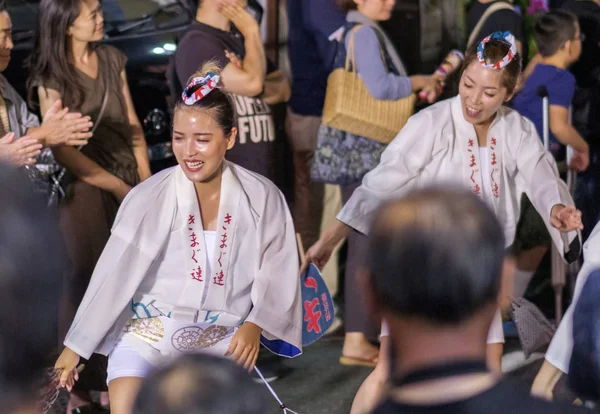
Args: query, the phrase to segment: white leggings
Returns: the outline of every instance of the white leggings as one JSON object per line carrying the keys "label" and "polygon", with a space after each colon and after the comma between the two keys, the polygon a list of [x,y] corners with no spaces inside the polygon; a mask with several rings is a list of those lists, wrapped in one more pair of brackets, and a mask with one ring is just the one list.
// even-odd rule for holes
{"label": "white leggings", "polygon": [[114,379],[124,377],[136,377],[145,378],[155,366],[145,358],[141,356],[139,352],[123,340],[120,340],[108,356],[107,379],[107,385]]}

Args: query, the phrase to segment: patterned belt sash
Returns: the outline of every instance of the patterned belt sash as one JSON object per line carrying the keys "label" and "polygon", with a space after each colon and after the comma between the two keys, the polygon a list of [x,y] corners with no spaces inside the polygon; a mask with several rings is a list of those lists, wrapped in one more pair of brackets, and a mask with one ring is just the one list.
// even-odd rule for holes
{"label": "patterned belt sash", "polygon": [[[216,325],[212,325],[205,327],[190,324],[176,330],[171,336],[170,340],[173,347],[180,351],[192,351],[210,347],[227,338],[233,332],[234,328]],[[150,317],[152,318],[131,319],[125,328],[125,332],[130,333],[138,338],[143,340],[151,345],[155,345],[165,337],[165,328],[160,317]]]}

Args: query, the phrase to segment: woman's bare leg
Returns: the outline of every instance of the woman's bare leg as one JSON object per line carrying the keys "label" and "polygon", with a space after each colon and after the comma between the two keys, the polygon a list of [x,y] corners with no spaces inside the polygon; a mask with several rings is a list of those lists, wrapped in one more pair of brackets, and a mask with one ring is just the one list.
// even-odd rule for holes
{"label": "woman's bare leg", "polygon": [[562,376],[562,371],[546,360],[545,360],[533,383],[531,391],[532,395],[549,400],[553,400],[553,391],[556,384]]}
{"label": "woman's bare leg", "polygon": [[132,412],[134,403],[138,392],[141,386],[143,379],[138,377],[121,377],[113,380],[108,384],[111,414],[131,414]]}
{"label": "woman's bare leg", "polygon": [[504,343],[491,343],[487,345],[486,352],[487,356],[487,360],[488,368],[493,372],[502,375],[502,365],[503,347]]}
{"label": "woman's bare leg", "polygon": [[359,389],[354,399],[350,414],[364,414],[372,412],[380,401],[385,391],[389,375],[389,367],[390,337],[386,336],[381,337],[381,343],[379,357],[376,367],[370,375],[365,380]]}

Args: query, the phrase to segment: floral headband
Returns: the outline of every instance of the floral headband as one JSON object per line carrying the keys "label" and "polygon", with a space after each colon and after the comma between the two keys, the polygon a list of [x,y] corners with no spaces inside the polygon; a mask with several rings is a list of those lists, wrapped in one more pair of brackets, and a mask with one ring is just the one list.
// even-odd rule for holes
{"label": "floral headband", "polygon": [[[477,56],[478,60],[485,68],[498,70],[503,68],[509,64],[513,60],[517,54],[517,50],[516,43],[514,36],[509,32],[496,32],[483,39],[477,48]],[[510,47],[507,53],[502,59],[495,63],[491,64],[486,63],[484,56],[485,45],[492,39],[495,40],[501,40],[506,42],[510,44]]]}
{"label": "floral headband", "polygon": [[[185,104],[189,106],[194,104],[205,97],[211,92],[216,89],[222,88],[219,86],[220,76],[210,72],[203,77],[194,77],[187,85],[182,94],[182,99]],[[201,85],[202,86],[192,93],[191,89],[197,85]]]}

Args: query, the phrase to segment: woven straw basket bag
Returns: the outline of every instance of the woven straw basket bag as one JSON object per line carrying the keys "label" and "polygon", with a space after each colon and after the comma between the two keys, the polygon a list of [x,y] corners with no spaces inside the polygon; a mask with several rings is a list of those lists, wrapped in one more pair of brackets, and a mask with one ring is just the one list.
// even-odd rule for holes
{"label": "woven straw basket bag", "polygon": [[[351,30],[346,59],[345,67],[336,69],[329,75],[322,120],[325,125],[360,136],[372,139],[387,144],[392,141],[406,123],[409,117],[413,114],[416,97],[414,93],[405,98],[393,101],[385,100],[378,100],[372,97],[356,71],[354,48],[354,37],[356,30],[361,26],[356,26]],[[385,57],[382,52],[383,61],[386,62]]]}

